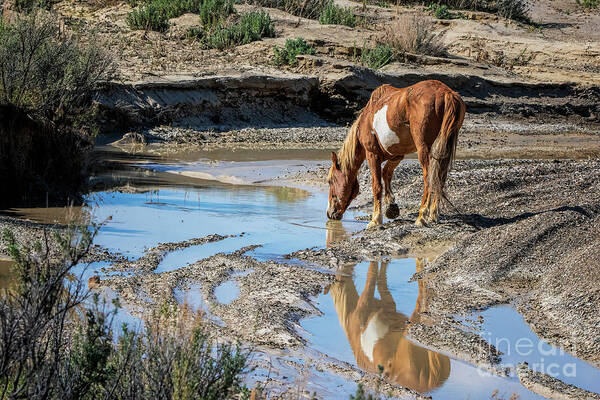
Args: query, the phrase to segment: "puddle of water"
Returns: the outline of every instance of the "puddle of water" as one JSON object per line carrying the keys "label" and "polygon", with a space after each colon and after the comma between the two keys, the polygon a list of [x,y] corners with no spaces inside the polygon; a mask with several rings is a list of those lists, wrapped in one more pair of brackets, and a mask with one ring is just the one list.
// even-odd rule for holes
{"label": "puddle of water", "polygon": [[218,302],[222,304],[226,305],[230,303],[239,297],[240,291],[239,286],[237,282],[233,280],[229,280],[221,284],[214,289],[214,294]]}
{"label": "puddle of water", "polygon": [[307,333],[309,343],[316,350],[374,373],[378,373],[380,364],[384,369],[384,374],[388,380],[436,398],[489,398],[495,389],[508,396],[515,393],[522,399],[533,399],[540,398],[520,385],[517,379],[492,376],[467,363],[452,359],[446,355],[421,346],[405,337],[408,320],[419,321],[422,312],[427,310],[427,292],[424,282],[409,282],[412,275],[426,264],[424,259],[398,259],[394,260],[347,265],[340,270],[337,281],[317,298],[318,306],[324,315],[303,320],[301,324]]}
{"label": "puddle of water", "polygon": [[198,182],[195,187],[165,187],[141,193],[99,192],[89,196],[87,200],[94,218],[98,222],[112,218],[96,237],[95,243],[123,253],[127,256],[138,257],[142,255],[145,248],[154,246],[162,242],[176,242],[216,233],[224,235],[245,233],[243,237],[202,246],[169,256],[160,267],[162,271],[175,269],[179,263],[185,264],[196,261],[197,257],[215,252],[232,250],[253,244],[262,244],[250,254],[262,261],[300,249],[316,246],[325,246],[329,236],[335,236],[334,231],[343,229],[349,232],[354,232],[364,228],[367,222],[353,220],[357,212],[347,212],[343,222],[331,226],[326,224],[327,194],[320,192],[312,193],[298,189],[291,190],[283,187],[260,187],[224,185]]}
{"label": "puddle of water", "polygon": [[522,362],[527,362],[532,369],[544,373],[568,383],[593,392],[600,393],[600,370],[585,362],[574,357],[562,349],[550,345],[545,341],[541,339],[532,331],[519,313],[509,306],[501,306],[486,310],[478,314],[484,318],[479,334],[490,343],[494,345],[503,353],[502,362],[510,366],[515,366]]}

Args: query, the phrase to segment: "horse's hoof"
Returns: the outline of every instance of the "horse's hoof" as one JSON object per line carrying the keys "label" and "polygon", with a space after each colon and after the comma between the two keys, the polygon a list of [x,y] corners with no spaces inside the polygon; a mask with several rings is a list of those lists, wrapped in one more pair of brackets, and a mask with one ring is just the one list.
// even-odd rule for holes
{"label": "horse's hoof", "polygon": [[427,226],[427,223],[426,223],[424,218],[420,216],[419,216],[415,222],[415,226],[416,225],[420,227],[424,227]]}
{"label": "horse's hoof", "polygon": [[377,221],[371,220],[367,226],[367,229],[370,229],[375,228],[381,226],[381,223]]}
{"label": "horse's hoof", "polygon": [[385,212],[386,218],[391,219],[396,219],[399,215],[399,208],[397,204],[395,203],[390,203],[387,207]]}

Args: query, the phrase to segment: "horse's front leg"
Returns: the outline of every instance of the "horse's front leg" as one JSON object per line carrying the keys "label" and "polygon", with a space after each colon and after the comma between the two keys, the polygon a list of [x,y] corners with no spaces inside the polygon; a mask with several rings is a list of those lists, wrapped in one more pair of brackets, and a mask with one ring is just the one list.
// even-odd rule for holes
{"label": "horse's front leg", "polygon": [[382,184],[381,183],[382,172],[381,169],[381,162],[380,158],[376,155],[372,153],[367,153],[367,160],[371,171],[372,177],[373,205],[373,211],[372,218],[366,229],[371,228],[382,224],[381,205]]}
{"label": "horse's front leg", "polygon": [[400,156],[399,158],[387,161],[383,169],[382,173],[384,188],[384,196],[385,214],[388,219],[394,219],[398,217],[399,213],[399,209],[396,203],[395,198],[393,194],[391,186],[391,182],[393,175],[395,169],[405,156]]}

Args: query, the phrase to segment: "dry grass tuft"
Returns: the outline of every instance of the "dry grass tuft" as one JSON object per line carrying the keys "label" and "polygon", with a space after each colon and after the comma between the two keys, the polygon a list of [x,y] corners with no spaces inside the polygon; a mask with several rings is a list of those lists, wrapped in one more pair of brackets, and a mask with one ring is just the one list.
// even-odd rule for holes
{"label": "dry grass tuft", "polygon": [[401,57],[407,53],[436,56],[444,56],[446,53],[446,47],[442,41],[443,34],[434,34],[435,25],[423,17],[417,15],[402,14],[390,24],[386,26],[379,42],[390,47],[397,57]]}

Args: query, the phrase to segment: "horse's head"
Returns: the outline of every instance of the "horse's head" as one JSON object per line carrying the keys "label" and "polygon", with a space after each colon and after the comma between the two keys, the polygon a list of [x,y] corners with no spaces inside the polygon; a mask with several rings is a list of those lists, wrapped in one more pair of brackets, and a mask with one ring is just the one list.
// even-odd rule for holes
{"label": "horse's head", "polygon": [[356,176],[351,176],[354,174],[348,174],[341,169],[339,165],[336,153],[332,152],[332,165],[329,171],[328,178],[328,182],[330,187],[327,214],[328,218],[337,220],[341,219],[344,213],[351,202],[359,193],[359,184]]}

